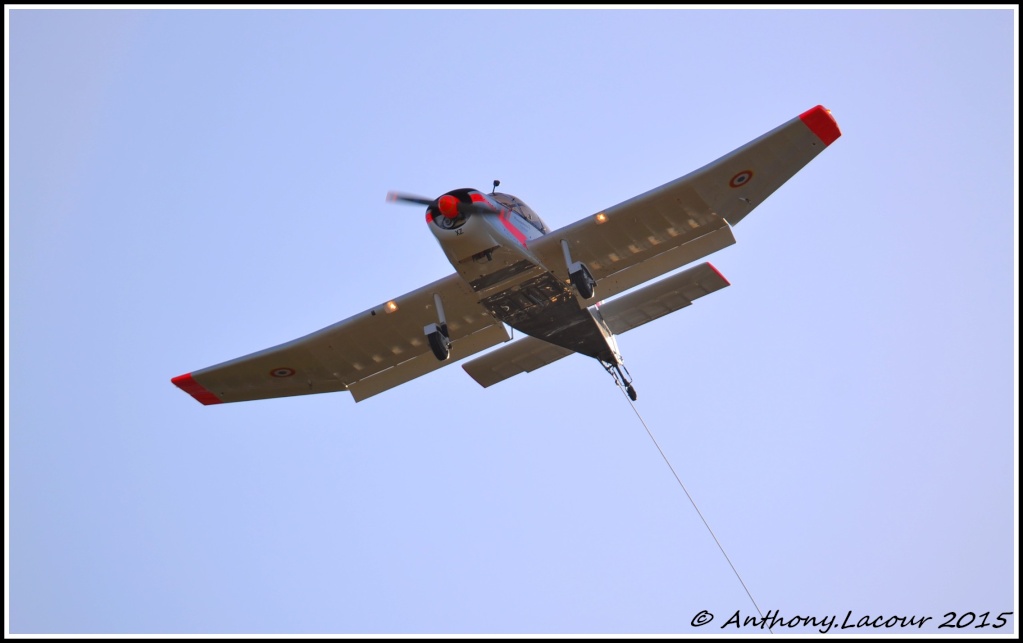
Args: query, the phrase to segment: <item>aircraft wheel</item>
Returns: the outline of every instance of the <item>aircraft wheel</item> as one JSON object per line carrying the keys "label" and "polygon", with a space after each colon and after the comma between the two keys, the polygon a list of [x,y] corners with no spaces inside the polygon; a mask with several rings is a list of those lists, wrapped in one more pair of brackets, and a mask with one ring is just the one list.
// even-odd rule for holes
{"label": "aircraft wheel", "polygon": [[637,394],[633,386],[630,384],[626,386],[626,391],[631,401],[637,401]]}
{"label": "aircraft wheel", "polygon": [[584,264],[578,271],[571,273],[570,278],[580,295],[585,300],[592,298],[595,291],[595,281]]}
{"label": "aircraft wheel", "polygon": [[439,331],[435,331],[427,334],[427,339],[434,354],[439,361],[444,361],[449,359],[451,341]]}

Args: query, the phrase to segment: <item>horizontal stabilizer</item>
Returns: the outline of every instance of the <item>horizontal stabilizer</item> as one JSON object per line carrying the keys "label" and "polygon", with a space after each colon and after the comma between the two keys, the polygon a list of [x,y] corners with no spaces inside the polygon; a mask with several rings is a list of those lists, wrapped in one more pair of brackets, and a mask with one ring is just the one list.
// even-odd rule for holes
{"label": "horizontal stabilizer", "polygon": [[609,302],[598,304],[599,310],[611,331],[616,334],[620,334],[690,305],[694,300],[728,286],[729,282],[709,263],[704,263],[645,287],[626,294]]}
{"label": "horizontal stabilizer", "polygon": [[463,369],[475,380],[485,388],[520,373],[532,371],[572,354],[573,351],[530,336],[526,337],[490,352],[480,357],[463,364]]}
{"label": "horizontal stabilizer", "polygon": [[[600,313],[613,333],[620,334],[689,305],[696,299],[725,287],[730,284],[710,263],[704,263],[610,301],[598,304]],[[463,369],[483,387],[488,387],[520,373],[531,372],[571,354],[571,350],[557,346],[533,337],[527,336],[463,364]]]}

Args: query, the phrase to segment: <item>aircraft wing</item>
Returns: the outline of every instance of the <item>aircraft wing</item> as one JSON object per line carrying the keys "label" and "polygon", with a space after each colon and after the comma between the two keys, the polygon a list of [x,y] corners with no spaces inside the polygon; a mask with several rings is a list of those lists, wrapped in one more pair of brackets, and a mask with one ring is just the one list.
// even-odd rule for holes
{"label": "aircraft wing", "polygon": [[758,205],[841,135],[836,122],[824,107],[817,106],[700,169],[638,196],[550,233],[532,242],[529,247],[545,265],[561,278],[569,278],[560,241],[567,241],[572,259],[586,264],[597,282],[596,293],[601,298],[611,297],[735,243],[729,224],[736,224]]}
{"label": "aircraft wing", "polygon": [[[509,340],[503,325],[492,318],[479,304],[470,287],[456,273],[429,285],[306,336],[284,344],[174,378],[172,382],[204,405],[347,390],[359,401],[485,349]],[[440,295],[452,340],[451,357],[442,363],[436,359],[425,337],[423,326],[438,318],[434,302],[434,294]]]}
{"label": "aircraft wing", "polygon": [[[690,305],[694,300],[728,286],[729,282],[709,263],[703,263],[607,302],[597,304],[600,314],[613,333],[620,334]],[[571,350],[557,346],[536,338],[527,336],[463,364],[463,369],[481,385],[487,387],[520,373],[530,372],[572,354]]]}

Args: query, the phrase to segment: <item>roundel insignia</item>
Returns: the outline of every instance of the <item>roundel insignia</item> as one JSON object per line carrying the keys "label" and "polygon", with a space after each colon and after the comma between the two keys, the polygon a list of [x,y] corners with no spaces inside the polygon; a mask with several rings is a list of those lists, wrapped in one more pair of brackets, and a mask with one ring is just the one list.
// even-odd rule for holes
{"label": "roundel insignia", "polygon": [[283,368],[279,368],[273,369],[270,373],[271,376],[277,378],[283,378],[290,377],[294,375],[296,371],[291,368],[281,367]]}
{"label": "roundel insignia", "polygon": [[729,183],[730,187],[736,188],[746,184],[752,179],[753,173],[751,170],[744,170],[732,177]]}

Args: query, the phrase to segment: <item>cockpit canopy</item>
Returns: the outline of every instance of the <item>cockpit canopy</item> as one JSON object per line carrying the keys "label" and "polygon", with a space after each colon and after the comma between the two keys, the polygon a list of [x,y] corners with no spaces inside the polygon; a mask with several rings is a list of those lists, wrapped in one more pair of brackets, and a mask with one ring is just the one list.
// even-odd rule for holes
{"label": "cockpit canopy", "polygon": [[505,207],[519,214],[528,222],[537,229],[545,234],[551,231],[547,226],[533,210],[522,201],[513,195],[493,192],[487,195]]}

